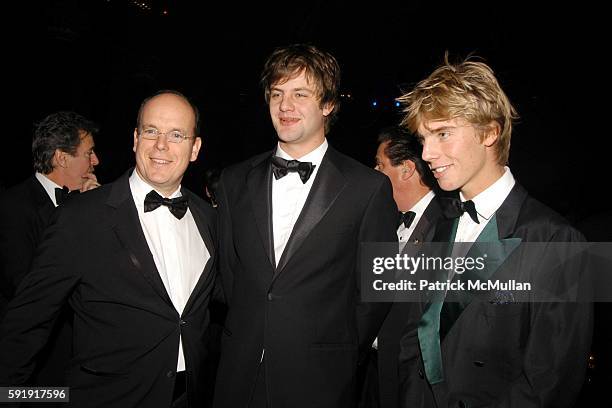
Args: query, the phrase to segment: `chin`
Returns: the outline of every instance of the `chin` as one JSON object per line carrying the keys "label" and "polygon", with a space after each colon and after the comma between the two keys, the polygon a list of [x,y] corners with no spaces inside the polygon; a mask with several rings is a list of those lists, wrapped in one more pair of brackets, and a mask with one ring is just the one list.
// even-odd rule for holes
{"label": "chin", "polygon": [[290,142],[294,140],[296,139],[291,135],[286,133],[280,132],[278,132],[278,139],[282,142]]}
{"label": "chin", "polygon": [[459,187],[452,183],[448,183],[438,182],[439,187],[443,190],[446,191],[453,191],[459,188]]}

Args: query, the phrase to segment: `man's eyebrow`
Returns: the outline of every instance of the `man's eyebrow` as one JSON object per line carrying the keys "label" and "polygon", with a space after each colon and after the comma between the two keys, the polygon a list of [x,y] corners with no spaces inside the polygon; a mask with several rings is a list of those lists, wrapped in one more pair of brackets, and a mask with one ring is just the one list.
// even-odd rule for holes
{"label": "man's eyebrow", "polygon": [[[426,128],[430,133],[434,133],[437,132],[444,130],[450,130],[458,128],[456,127],[458,126],[444,125],[442,126],[430,128]],[[419,136],[423,137],[423,136],[419,134]]]}
{"label": "man's eyebrow", "polygon": [[[306,87],[296,87],[298,88],[293,88],[287,91],[294,91],[292,92],[299,91],[305,91],[309,92],[314,93],[314,90],[310,88]],[[270,91],[275,91],[282,92],[284,93],[285,91],[277,87],[274,86],[270,88]]]}

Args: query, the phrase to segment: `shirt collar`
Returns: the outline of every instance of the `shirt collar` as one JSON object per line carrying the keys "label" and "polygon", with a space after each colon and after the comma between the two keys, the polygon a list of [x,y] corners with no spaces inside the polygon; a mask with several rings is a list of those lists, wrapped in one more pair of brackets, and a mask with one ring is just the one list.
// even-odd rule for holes
{"label": "shirt collar", "polygon": [[[328,143],[326,137],[321,145],[320,145],[312,151],[305,155],[300,158],[299,161],[304,162],[310,162],[315,166],[319,167],[322,161],[328,147]],[[296,160],[283,150],[278,143],[276,151],[276,156],[280,157],[287,160]]]}
{"label": "shirt collar", "polygon": [[[485,219],[489,220],[505,200],[515,184],[515,180],[508,166],[504,166],[504,174],[490,186],[472,199],[478,214]],[[465,198],[460,191],[460,199],[465,202]]]}
{"label": "shirt collar", "polygon": [[51,180],[46,176],[40,172],[36,172],[35,175],[36,178],[41,184],[51,199],[55,207],[57,207],[57,204],[55,194],[55,188],[63,188]]}
{"label": "shirt collar", "polygon": [[[151,190],[154,190],[163,197],[165,196],[153,187],[144,181],[138,173],[136,169],[134,169],[129,179],[130,188],[134,199],[135,203],[140,205],[144,205],[144,200],[146,196]],[[181,186],[179,184],[178,188],[167,198],[173,198],[181,196],[180,190]]]}

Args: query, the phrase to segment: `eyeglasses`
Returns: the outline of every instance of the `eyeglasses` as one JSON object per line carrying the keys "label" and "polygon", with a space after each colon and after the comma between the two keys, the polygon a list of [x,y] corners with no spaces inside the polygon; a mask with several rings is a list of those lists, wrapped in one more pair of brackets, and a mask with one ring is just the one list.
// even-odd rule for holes
{"label": "eyeglasses", "polygon": [[187,139],[191,139],[193,137],[185,135],[181,132],[176,130],[165,132],[161,132],[155,128],[147,128],[140,131],[139,135],[143,138],[149,140],[157,140],[160,135],[166,135],[166,141],[173,143],[180,143]]}

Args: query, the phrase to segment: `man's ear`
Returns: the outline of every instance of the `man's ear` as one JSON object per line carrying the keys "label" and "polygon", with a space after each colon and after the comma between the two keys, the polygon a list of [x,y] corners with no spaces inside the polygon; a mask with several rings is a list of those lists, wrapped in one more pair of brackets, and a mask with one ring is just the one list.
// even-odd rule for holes
{"label": "man's ear", "polygon": [[492,121],[484,128],[483,142],[484,146],[489,147],[493,146],[496,142],[501,132],[501,127],[497,121]]}
{"label": "man's ear", "polygon": [[413,175],[416,169],[416,166],[414,162],[410,160],[404,160],[401,165],[402,167],[401,174],[401,178],[402,180],[406,180],[410,179]]}
{"label": "man's ear", "polygon": [[65,168],[67,167],[67,163],[66,156],[69,154],[58,149],[56,149],[54,153],[52,161],[53,167],[60,167]]}
{"label": "man's ear", "polygon": [[134,130],[133,151],[136,152],[138,143],[138,130],[136,127]]}
{"label": "man's ear", "polygon": [[333,110],[335,105],[331,103],[328,102],[322,106],[323,116],[327,117]]}
{"label": "man's ear", "polygon": [[196,160],[198,156],[202,144],[202,140],[200,137],[196,137],[192,146],[192,150],[190,160],[192,162]]}

